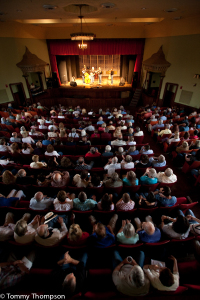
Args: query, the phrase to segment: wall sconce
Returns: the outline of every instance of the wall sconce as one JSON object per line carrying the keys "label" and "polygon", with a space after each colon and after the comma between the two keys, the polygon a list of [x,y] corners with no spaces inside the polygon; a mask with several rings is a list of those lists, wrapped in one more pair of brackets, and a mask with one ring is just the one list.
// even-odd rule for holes
{"label": "wall sconce", "polygon": [[192,77],[195,78],[199,79],[200,78],[200,74],[196,74]]}

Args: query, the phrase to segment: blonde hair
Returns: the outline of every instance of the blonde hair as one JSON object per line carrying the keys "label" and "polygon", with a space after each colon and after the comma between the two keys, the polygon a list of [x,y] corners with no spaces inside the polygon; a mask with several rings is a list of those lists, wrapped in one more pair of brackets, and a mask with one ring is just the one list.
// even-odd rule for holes
{"label": "blonde hair", "polygon": [[135,234],[135,230],[134,226],[130,223],[129,223],[125,225],[123,229],[123,234],[124,232],[125,237],[130,238],[134,236]]}
{"label": "blonde hair", "polygon": [[39,156],[37,155],[33,155],[32,159],[35,163],[39,161]]}
{"label": "blonde hair", "polygon": [[68,238],[72,241],[78,241],[82,236],[82,230],[78,224],[72,224],[69,229],[69,233]]}
{"label": "blonde hair", "polygon": [[15,176],[8,170],[7,170],[3,173],[2,178],[2,182],[5,184],[14,184],[16,180],[16,176]]}
{"label": "blonde hair", "polygon": [[66,132],[64,128],[61,128],[60,131],[60,137],[64,137],[66,133]]}
{"label": "blonde hair", "polygon": [[185,141],[184,141],[181,146],[183,147],[181,148],[187,148],[188,147],[188,143]]}

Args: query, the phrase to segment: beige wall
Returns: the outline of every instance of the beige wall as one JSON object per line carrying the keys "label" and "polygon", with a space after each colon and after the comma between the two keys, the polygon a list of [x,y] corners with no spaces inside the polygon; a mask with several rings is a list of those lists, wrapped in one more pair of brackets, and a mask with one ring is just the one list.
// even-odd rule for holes
{"label": "beige wall", "polygon": [[[163,45],[163,51],[165,55],[166,60],[170,62],[171,64],[170,68],[167,70],[166,75],[164,79],[160,97],[162,100],[165,86],[166,82],[174,83],[179,85],[175,101],[176,102],[180,103],[179,101],[180,95],[182,90],[180,88],[182,85],[182,89],[188,91],[193,92],[193,96],[189,105],[193,107],[200,108],[200,79],[193,78],[194,74],[200,74],[200,35],[189,35],[187,36],[166,37],[162,38],[147,38],[145,42],[144,56],[143,59],[145,60],[149,58],[153,53],[157,52],[159,48]],[[196,86],[192,85],[196,84]]]}
{"label": "beige wall", "polygon": [[[15,83],[22,82],[24,87],[27,99],[29,96],[25,81],[25,80],[22,76],[22,71],[15,65],[21,61],[23,56],[25,52],[25,47],[28,47],[31,53],[36,55],[41,59],[48,63],[49,63],[48,49],[47,48],[46,40],[28,39],[4,38],[0,38],[0,67],[1,65],[0,72],[0,90],[6,90],[8,97],[5,102],[14,100],[13,99],[9,86],[10,83]],[[47,75],[48,75],[49,66],[47,67]],[[8,85],[8,87],[5,86]]]}

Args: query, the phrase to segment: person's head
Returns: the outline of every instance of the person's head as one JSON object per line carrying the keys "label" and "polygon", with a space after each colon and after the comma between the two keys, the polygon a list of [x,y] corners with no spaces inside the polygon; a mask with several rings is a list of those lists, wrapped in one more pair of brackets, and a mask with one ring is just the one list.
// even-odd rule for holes
{"label": "person's head", "polygon": [[52,181],[57,184],[60,184],[62,180],[62,178],[61,174],[57,173],[55,173],[52,177]]}
{"label": "person's head", "polygon": [[82,165],[84,162],[84,158],[83,157],[79,157],[78,162],[79,165]]}
{"label": "person's head", "polygon": [[184,136],[182,137],[187,140],[188,139],[189,139],[190,134],[188,133],[190,132],[185,132]]}
{"label": "person's head", "polygon": [[104,194],[101,200],[101,204],[102,210],[106,211],[110,210],[112,202],[112,199],[108,194],[107,192],[106,194]]}
{"label": "person's head", "polygon": [[188,147],[188,143],[185,141],[184,141],[181,146],[183,148],[187,148]]}
{"label": "person's head", "polygon": [[126,163],[128,163],[132,162],[132,157],[129,155],[127,155],[125,159]]}
{"label": "person's head", "polygon": [[12,152],[15,153],[19,151],[19,145],[16,143],[12,143],[11,148]]}
{"label": "person's head", "polygon": [[128,203],[131,199],[130,200],[130,195],[128,193],[124,193],[122,197],[122,198],[124,202],[124,203]]}
{"label": "person's head", "polygon": [[105,152],[110,152],[111,150],[111,146],[109,145],[108,144],[105,148]]}
{"label": "person's head", "polygon": [[194,130],[193,135],[194,136],[198,135],[198,130]]}
{"label": "person's head", "polygon": [[186,233],[189,228],[190,225],[188,219],[185,217],[181,215],[177,215],[179,216],[177,217],[175,222],[173,222],[172,227],[175,232],[181,234]]}
{"label": "person's head", "polygon": [[5,145],[6,143],[5,139],[0,139],[0,145]]}
{"label": "person's head", "polygon": [[159,275],[159,279],[160,281],[163,285],[164,286],[169,287],[173,285],[174,283],[174,278],[172,273],[169,268],[165,268],[167,267],[163,268],[162,268]]}
{"label": "person's head", "polygon": [[71,162],[69,158],[67,157],[62,157],[61,162],[61,166],[67,168],[70,166],[71,166]]}
{"label": "person's head", "polygon": [[162,194],[167,197],[171,196],[171,190],[169,186],[164,186],[162,189]]}
{"label": "person's head", "polygon": [[129,128],[128,131],[129,134],[133,134],[134,131],[133,128]]}
{"label": "person's head", "polygon": [[127,178],[132,185],[135,185],[136,177],[136,176],[135,172],[131,171],[130,171],[128,172],[127,173]]}
{"label": "person's head", "polygon": [[146,151],[150,150],[150,145],[148,144],[144,146],[144,150]]}
{"label": "person's head", "polygon": [[47,224],[43,224],[39,226],[36,231],[37,231],[38,236],[42,238],[47,238],[49,234],[48,225]]}
{"label": "person's head", "polygon": [[153,235],[155,231],[155,227],[153,223],[151,222],[143,222],[142,225],[143,230],[149,235]]}
{"label": "person's head", "polygon": [[24,169],[20,169],[17,174],[18,177],[26,177],[26,171]]}
{"label": "person's head", "polygon": [[134,152],[136,150],[136,146],[132,146],[128,149],[128,153]]}
{"label": "person's head", "polygon": [[46,147],[48,148],[46,149],[48,153],[52,153],[54,151],[54,147],[50,144]]}
{"label": "person's head", "polygon": [[67,193],[63,190],[59,191],[57,195],[57,200],[58,198],[59,202],[64,203],[67,197]]}
{"label": "person's head", "polygon": [[146,197],[146,200],[151,203],[155,202],[156,199],[154,194],[151,190],[151,193],[150,191]]}
{"label": "person's head", "polygon": [[38,148],[42,148],[42,144],[39,140],[36,144],[37,149]]}
{"label": "person's head", "polygon": [[105,226],[101,223],[97,223],[96,230],[95,231],[97,235],[98,238],[102,239],[106,237],[106,230]]}
{"label": "person's head", "polygon": [[14,231],[17,235],[21,237],[22,236],[24,236],[27,231],[27,222],[24,220],[22,219],[18,221],[15,226]]}
{"label": "person's head", "polygon": [[155,178],[157,175],[157,173],[155,169],[153,168],[151,168],[148,173],[148,176],[151,178]]}
{"label": "person's head", "polygon": [[28,144],[26,143],[22,143],[22,149],[25,150],[28,148]]}
{"label": "person's head", "polygon": [[112,181],[114,182],[118,180],[119,178],[119,177],[118,173],[114,172],[111,176]]}
{"label": "person's head", "polygon": [[103,117],[99,117],[99,121],[103,121]]}
{"label": "person's head", "polygon": [[119,153],[122,154],[123,154],[124,150],[123,147],[119,147],[118,150]]}
{"label": "person's head", "polygon": [[165,159],[164,154],[163,156],[162,154],[158,156],[158,161],[161,163],[165,162]]}
{"label": "person's head", "polygon": [[142,269],[139,265],[135,265],[132,269],[131,271],[132,279],[132,280],[135,284],[137,288],[144,286],[145,282],[145,280],[144,273]]}
{"label": "person's head", "polygon": [[87,198],[87,196],[85,192],[81,192],[78,194],[78,198],[81,202],[85,202]]}
{"label": "person's head", "polygon": [[128,223],[124,226],[123,231],[124,235],[127,239],[128,238],[134,237],[135,233],[135,229],[133,225],[131,223]]}
{"label": "person's head", "polygon": [[78,241],[82,236],[82,230],[78,224],[72,224],[69,229],[69,234],[68,236],[69,240],[73,241],[74,242]]}
{"label": "person's head", "polygon": [[88,171],[87,170],[83,170],[81,173],[80,177],[83,181],[84,180],[88,179]]}
{"label": "person's head", "polygon": [[143,164],[147,164],[149,162],[149,158],[148,155],[144,154],[142,154],[141,157],[141,159],[140,159]]}
{"label": "person's head", "polygon": [[38,202],[42,201],[42,200],[44,197],[43,193],[41,192],[37,192],[34,196],[35,200]]}
{"label": "person's head", "polygon": [[134,137],[133,136],[129,136],[128,138],[129,142],[133,142],[134,141]]}
{"label": "person's head", "polygon": [[28,137],[28,133],[26,132],[21,132],[23,138],[24,138]]}
{"label": "person's head", "polygon": [[12,135],[14,138],[17,138],[17,132],[13,132]]}
{"label": "person's head", "polygon": [[118,162],[118,158],[117,157],[113,157],[112,160],[112,164],[117,164]]}
{"label": "person's head", "polygon": [[76,129],[74,128],[72,128],[72,133],[76,133]]}
{"label": "person's head", "polygon": [[135,131],[137,134],[140,130],[140,128],[138,127],[137,128],[136,126]]}
{"label": "person's head", "polygon": [[169,177],[173,175],[173,170],[171,168],[167,168],[164,173],[165,173],[166,176]]}
{"label": "person's head", "polygon": [[9,170],[5,170],[2,175],[2,182],[5,184],[14,184],[16,180],[16,178]]}
{"label": "person's head", "polygon": [[93,154],[97,153],[96,152],[96,151],[95,147],[91,147],[90,149],[90,153]]}
{"label": "person's head", "polygon": [[66,133],[65,129],[63,128],[61,128],[60,131],[60,137],[65,137]]}

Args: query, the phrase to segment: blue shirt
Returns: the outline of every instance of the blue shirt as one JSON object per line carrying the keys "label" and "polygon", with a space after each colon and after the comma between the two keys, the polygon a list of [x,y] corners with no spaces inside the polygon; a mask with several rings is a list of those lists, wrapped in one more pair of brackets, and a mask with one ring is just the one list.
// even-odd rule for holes
{"label": "blue shirt", "polygon": [[154,130],[160,127],[163,128],[164,128],[164,124],[154,124],[156,125],[152,126],[153,131]]}
{"label": "blue shirt", "polygon": [[73,205],[74,209],[76,209],[82,211],[86,211],[94,208],[97,204],[97,202],[96,201],[91,199],[87,199],[83,202],[82,202],[77,198],[76,197],[73,201]]}
{"label": "blue shirt", "polygon": [[42,144],[47,146],[52,143],[50,142],[52,141],[47,140],[43,140],[42,143]]}
{"label": "blue shirt", "polygon": [[[123,179],[123,183],[128,186],[132,186],[132,185],[129,180],[125,177]],[[136,187],[138,185],[139,181],[136,177],[135,183]]]}
{"label": "blue shirt", "polygon": [[113,156],[113,152],[105,152],[101,155],[105,157],[106,155],[106,157],[109,156]]}
{"label": "blue shirt", "polygon": [[90,236],[88,239],[89,244],[92,246],[94,246],[98,248],[104,248],[109,246],[115,243],[115,236],[111,234],[107,227],[105,227],[106,229],[106,237],[101,239],[97,236],[96,232],[91,235]]}
{"label": "blue shirt", "polygon": [[153,235],[149,235],[143,230],[141,230],[137,232],[139,236],[140,240],[140,241],[148,243],[154,243],[160,241],[161,237],[161,233],[159,229],[156,226],[155,231]]}
{"label": "blue shirt", "polygon": [[14,203],[15,202],[19,200],[19,198],[13,197],[8,198],[2,197],[0,197],[0,207],[6,206],[9,207],[13,205]]}
{"label": "blue shirt", "polygon": [[127,153],[129,154],[127,155],[138,155],[140,153],[138,152],[140,151],[136,150],[132,152]]}
{"label": "blue shirt", "polygon": [[145,176],[140,177],[140,180],[141,184],[148,184],[146,185],[151,184],[155,184],[159,181],[158,180],[157,178],[149,178],[149,177],[145,175]]}
{"label": "blue shirt", "polygon": [[180,132],[185,131],[189,131],[189,127],[187,126],[183,127],[185,126],[180,126],[179,129]]}
{"label": "blue shirt", "polygon": [[153,167],[161,167],[166,166],[166,161],[162,162],[160,162],[156,160],[153,159],[153,157],[150,157],[149,160],[151,163]]}
{"label": "blue shirt", "polygon": [[156,194],[155,196],[156,200],[161,204],[159,205],[166,207],[170,207],[175,205],[177,201],[177,198],[174,196],[171,197],[171,199],[161,197],[159,194]]}
{"label": "blue shirt", "polygon": [[130,123],[128,122],[134,123],[134,120],[127,120],[127,123]]}
{"label": "blue shirt", "polygon": [[104,123],[104,121],[99,121],[98,120],[97,125],[100,125]]}

